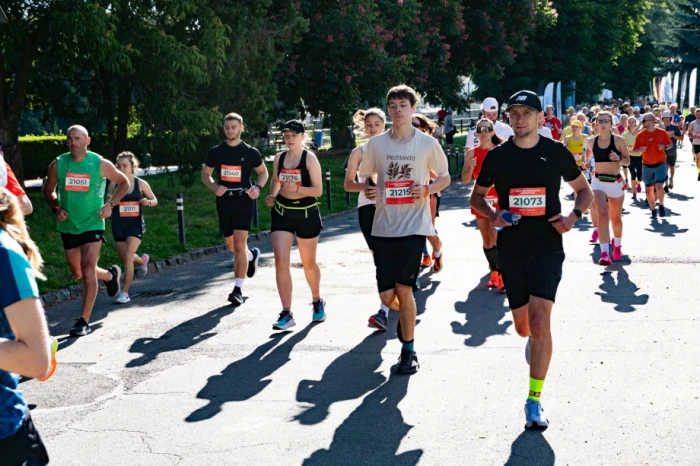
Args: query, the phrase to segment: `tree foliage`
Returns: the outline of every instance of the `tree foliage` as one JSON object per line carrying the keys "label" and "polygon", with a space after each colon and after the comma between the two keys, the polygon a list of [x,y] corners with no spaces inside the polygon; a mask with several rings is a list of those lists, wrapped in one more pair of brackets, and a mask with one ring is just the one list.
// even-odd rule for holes
{"label": "tree foliage", "polygon": [[504,99],[520,89],[536,89],[541,81],[561,81],[564,85],[575,80],[577,100],[588,100],[599,94],[605,82],[612,78],[616,71],[615,67],[622,57],[635,51],[640,46],[639,37],[647,20],[645,15],[652,3],[647,0],[623,0],[612,2],[605,0],[560,0],[552,3],[558,17],[554,23],[544,23],[539,26],[524,53],[517,57],[514,64],[503,71],[502,75],[495,76],[478,68],[472,77],[479,88],[476,94],[480,96],[492,95]]}

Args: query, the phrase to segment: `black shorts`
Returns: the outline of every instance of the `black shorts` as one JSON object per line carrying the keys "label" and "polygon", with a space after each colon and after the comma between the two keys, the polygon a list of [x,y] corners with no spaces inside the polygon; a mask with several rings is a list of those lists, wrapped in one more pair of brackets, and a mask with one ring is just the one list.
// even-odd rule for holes
{"label": "black shorts", "polygon": [[311,239],[319,236],[323,227],[319,209],[317,205],[301,211],[284,210],[282,215],[273,205],[271,212],[271,232],[280,231],[286,231],[296,235],[297,238],[306,239]]}
{"label": "black shorts", "polygon": [[394,289],[397,284],[413,287],[416,283],[419,272],[426,236],[413,235],[406,237],[381,237],[373,236],[372,240],[374,244],[374,259],[378,291],[382,292]]}
{"label": "black shorts", "polygon": [[219,219],[220,233],[226,238],[232,236],[235,230],[250,232],[253,216],[254,202],[247,194],[242,196],[233,197],[225,195],[216,199],[217,214]]}
{"label": "black shorts", "polygon": [[105,241],[104,234],[104,230],[94,230],[88,231],[79,234],[61,233],[64,250],[70,250],[81,246],[85,244],[96,242]]}
{"label": "black shorts", "polygon": [[453,144],[455,132],[452,132],[445,135],[446,143],[449,144]]}
{"label": "black shorts", "polygon": [[700,152],[700,145],[693,144],[693,153],[695,154],[699,154]]}
{"label": "black shorts", "polygon": [[499,270],[502,274],[510,309],[516,309],[528,304],[530,296],[542,298],[554,302],[559,283],[562,276],[562,268],[565,257],[564,251],[550,251],[527,257],[509,255],[508,251],[504,251],[499,246]]}
{"label": "black shorts", "polygon": [[374,251],[374,243],[373,239],[371,235],[373,225],[373,221],[376,210],[376,204],[369,204],[363,206],[358,209],[358,218],[361,231],[370,250]]}
{"label": "black shorts", "polygon": [[134,237],[140,239],[138,240],[142,240],[143,236],[143,234],[128,234],[128,233],[123,237],[119,237],[113,233],[114,241],[118,243],[121,242],[126,242],[129,237]]}
{"label": "black shorts", "polygon": [[677,155],[667,155],[666,158],[666,165],[670,166],[675,167],[677,160]]}
{"label": "black shorts", "polygon": [[642,176],[642,156],[630,156],[630,163],[629,167],[630,175],[631,179],[636,181],[641,182]]}
{"label": "black shorts", "polygon": [[0,440],[0,466],[30,465],[35,466],[39,466],[49,464],[49,459],[47,451],[41,438],[35,427],[29,414],[27,416],[23,424],[15,434],[9,437]]}

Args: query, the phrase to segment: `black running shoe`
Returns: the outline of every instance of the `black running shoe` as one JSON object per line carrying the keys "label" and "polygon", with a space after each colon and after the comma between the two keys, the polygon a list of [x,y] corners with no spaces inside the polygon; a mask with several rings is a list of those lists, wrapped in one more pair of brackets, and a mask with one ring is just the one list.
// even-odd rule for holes
{"label": "black running shoe", "polygon": [[664,188],[663,189],[665,193],[668,193],[669,191],[669,187],[668,185],[664,185]]}
{"label": "black running shoe", "polygon": [[243,304],[244,300],[243,301],[242,293],[240,288],[236,286],[233,290],[232,293],[230,293],[228,297],[228,301],[232,303],[232,304],[239,305]]}
{"label": "black running shoe", "polygon": [[92,331],[88,323],[81,317],[75,323],[73,327],[70,332],[70,336],[75,337],[85,336],[91,333]]}
{"label": "black running shoe", "polygon": [[117,265],[113,265],[108,271],[112,274],[112,278],[108,281],[104,281],[109,297],[114,297],[120,292],[121,288],[120,281],[121,273],[121,269]]}
{"label": "black running shoe", "polygon": [[664,217],[666,216],[666,212],[664,207],[663,205],[659,205],[658,209],[660,217]]}
{"label": "black running shoe", "polygon": [[418,359],[416,354],[414,351],[406,350],[402,350],[401,353],[397,370],[398,374],[415,374],[419,367]]}
{"label": "black running shoe", "polygon": [[654,208],[651,212],[651,218],[653,219],[657,219],[657,210],[655,209]]}
{"label": "black running shoe", "polygon": [[254,248],[250,250],[252,252],[253,256],[253,260],[249,261],[247,271],[247,276],[248,278],[252,278],[255,274],[257,270],[259,257],[260,255],[260,251],[258,248]]}

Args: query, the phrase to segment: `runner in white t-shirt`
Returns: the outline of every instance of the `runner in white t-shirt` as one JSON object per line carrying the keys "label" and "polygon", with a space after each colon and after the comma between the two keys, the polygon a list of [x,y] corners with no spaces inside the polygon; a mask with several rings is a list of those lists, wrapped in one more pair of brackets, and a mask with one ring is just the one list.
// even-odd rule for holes
{"label": "runner in white t-shirt", "polygon": [[[414,374],[419,366],[414,347],[414,332],[417,311],[412,289],[419,271],[423,247],[427,236],[435,234],[431,219],[429,196],[444,189],[450,182],[447,158],[437,140],[419,131],[412,126],[412,115],[416,110],[418,99],[416,92],[405,84],[390,89],[386,99],[388,111],[393,123],[392,130],[370,139],[363,153],[360,174],[364,176],[377,175],[377,187],[366,186],[365,193],[369,199],[376,199],[376,210],[372,230],[372,236],[378,288],[383,303],[390,308],[399,309],[398,336],[403,345],[397,371],[401,374]],[[429,185],[430,171],[439,176]]]}
{"label": "runner in white t-shirt", "polygon": [[[499,138],[505,141],[514,135],[513,129],[508,125],[502,122],[498,121],[498,112],[499,106],[497,100],[492,97],[487,97],[482,104],[483,117],[491,120],[494,126],[496,134]],[[468,133],[465,145],[465,154],[467,150],[480,146],[480,142],[476,134],[476,129],[472,128]]]}
{"label": "runner in white t-shirt", "polygon": [[[367,142],[353,150],[349,157],[345,177],[344,187],[347,192],[358,192],[358,217],[361,231],[371,252],[374,254],[374,244],[371,235],[376,207],[376,200],[368,199],[364,192],[366,183],[371,178],[358,177],[363,152],[367,144]],[[357,111],[353,117],[356,129],[355,133],[362,138],[371,138],[384,132],[386,123],[386,115],[381,109],[375,108]],[[387,326],[389,308],[382,301],[380,310],[369,318],[369,324],[381,330],[386,330]],[[376,184],[376,175],[371,182]]]}

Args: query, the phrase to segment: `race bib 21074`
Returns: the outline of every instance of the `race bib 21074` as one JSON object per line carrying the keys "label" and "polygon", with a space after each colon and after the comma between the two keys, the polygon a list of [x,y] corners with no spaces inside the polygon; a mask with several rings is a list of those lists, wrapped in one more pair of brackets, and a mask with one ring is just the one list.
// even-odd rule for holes
{"label": "race bib 21074", "polygon": [[400,181],[385,181],[385,200],[386,204],[396,205],[397,204],[413,204],[414,200],[411,193],[411,187],[415,182],[412,180],[404,180]]}
{"label": "race bib 21074", "polygon": [[518,214],[522,216],[543,216],[546,212],[546,188],[511,188],[509,194],[509,211],[514,214]]}

